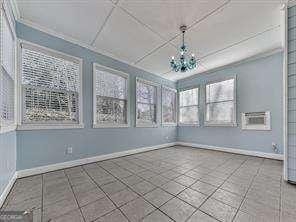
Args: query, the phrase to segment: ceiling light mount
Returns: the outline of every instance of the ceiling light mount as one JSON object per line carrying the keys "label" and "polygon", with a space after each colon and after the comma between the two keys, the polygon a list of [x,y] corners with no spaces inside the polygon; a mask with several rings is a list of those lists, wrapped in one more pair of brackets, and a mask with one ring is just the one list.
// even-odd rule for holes
{"label": "ceiling light mount", "polygon": [[187,27],[186,25],[182,25],[180,26],[180,30],[182,33],[182,44],[180,48],[180,52],[179,61],[176,61],[174,56],[171,58],[170,65],[173,71],[174,70],[176,72],[185,72],[189,70],[195,69],[197,66],[197,61],[194,54],[191,54],[190,58],[188,60],[187,57],[187,47],[186,47],[184,38]]}

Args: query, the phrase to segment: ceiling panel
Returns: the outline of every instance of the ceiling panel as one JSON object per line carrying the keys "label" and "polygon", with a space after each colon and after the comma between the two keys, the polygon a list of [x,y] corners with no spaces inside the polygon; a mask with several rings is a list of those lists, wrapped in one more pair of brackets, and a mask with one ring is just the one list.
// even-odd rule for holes
{"label": "ceiling panel", "polygon": [[132,63],[136,61],[143,56],[148,53],[155,48],[163,44],[163,40],[157,35],[152,32],[127,14],[119,8],[116,8],[113,12],[103,29],[96,40],[94,46],[100,50],[104,50],[109,52],[118,58],[128,62]]}
{"label": "ceiling panel", "polygon": [[[275,26],[280,25],[281,12],[279,3],[270,1],[267,3],[263,1],[256,2],[248,1],[241,1],[237,0],[229,3],[221,12],[218,12],[186,32],[185,39],[186,43],[192,52],[197,53],[202,56],[212,53],[239,42],[246,38],[247,38]],[[182,38],[178,38],[172,42],[174,45],[179,46]],[[260,44],[255,47],[260,49]]]}
{"label": "ceiling panel", "polygon": [[176,55],[177,51],[177,49],[171,45],[170,44],[166,44],[166,45],[162,47],[154,53],[146,57],[138,63],[137,64],[139,67],[149,71],[153,73],[160,74],[170,71],[170,67],[169,65],[170,59],[171,57]]}
{"label": "ceiling panel", "polygon": [[97,1],[89,0],[78,1],[58,0],[45,1],[31,0],[17,0],[21,18],[34,23],[38,25],[81,41],[87,44],[91,44],[95,37],[97,32],[104,22],[113,6],[112,2],[108,0],[101,0]]}
{"label": "ceiling panel", "polygon": [[205,66],[208,70],[222,66],[245,59],[252,56],[265,52],[271,51],[275,49],[279,49],[282,48],[282,44],[281,37],[282,36],[280,27],[264,33],[254,38],[252,38],[240,44],[226,49],[220,52],[202,59],[201,61]]}
{"label": "ceiling panel", "polygon": [[199,20],[222,5],[227,0],[212,0],[208,1],[186,0],[174,0],[170,1],[164,0],[149,0],[145,1],[125,0],[121,0],[118,4],[142,22],[149,26],[153,30],[160,35],[166,39],[170,39],[179,33],[179,27],[183,24],[190,25]]}

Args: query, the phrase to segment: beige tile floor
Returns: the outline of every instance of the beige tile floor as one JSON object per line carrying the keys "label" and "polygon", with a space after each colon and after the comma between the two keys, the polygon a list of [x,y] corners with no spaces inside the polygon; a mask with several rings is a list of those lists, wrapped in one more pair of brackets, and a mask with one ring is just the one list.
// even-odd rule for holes
{"label": "beige tile floor", "polygon": [[232,221],[237,222],[270,222],[277,221],[296,222],[296,186],[288,184],[282,180],[282,162],[273,160],[186,147],[175,146],[168,148],[95,163],[20,179],[15,184],[4,205],[2,210],[33,210],[35,222],[42,221],[76,222],[80,221],[111,222],[133,222],[137,221],[152,222],[169,222],[173,221],[202,222]]}

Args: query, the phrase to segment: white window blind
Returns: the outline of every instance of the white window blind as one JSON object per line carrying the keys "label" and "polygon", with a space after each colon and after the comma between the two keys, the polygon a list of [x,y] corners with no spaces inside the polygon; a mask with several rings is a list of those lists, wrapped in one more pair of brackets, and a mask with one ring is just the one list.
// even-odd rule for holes
{"label": "white window blind", "polygon": [[136,122],[138,126],[151,126],[156,125],[157,121],[157,86],[152,83],[145,81],[146,80],[137,79],[136,86]]}
{"label": "white window blind", "polygon": [[206,124],[235,124],[235,80],[233,79],[223,81],[209,84],[206,85]]}
{"label": "white window blind", "polygon": [[181,91],[179,93],[179,123],[182,124],[199,124],[199,116],[198,112],[199,106],[199,97],[198,99],[199,90],[198,88],[194,88],[192,89]]}
{"label": "white window blind", "polygon": [[22,98],[23,102],[22,119],[22,123],[29,124],[64,124],[79,123],[79,101],[80,97],[79,96],[81,84],[80,79],[80,63],[74,59],[70,59],[66,56],[34,46],[26,44],[22,44]]}
{"label": "white window blind", "polygon": [[177,123],[176,122],[176,90],[165,87],[162,87],[162,123],[167,124]]}
{"label": "white window blind", "polygon": [[95,68],[94,74],[95,84],[95,124],[102,125],[116,126],[128,124],[127,112],[128,108],[128,98],[127,91],[128,83],[128,76],[118,74],[102,69]]}
{"label": "white window blind", "polygon": [[0,90],[0,126],[6,126],[14,124],[14,101],[15,79],[15,41],[11,26],[6,15],[4,10],[1,8],[1,24],[0,22],[1,30],[0,36],[1,42],[1,55]]}

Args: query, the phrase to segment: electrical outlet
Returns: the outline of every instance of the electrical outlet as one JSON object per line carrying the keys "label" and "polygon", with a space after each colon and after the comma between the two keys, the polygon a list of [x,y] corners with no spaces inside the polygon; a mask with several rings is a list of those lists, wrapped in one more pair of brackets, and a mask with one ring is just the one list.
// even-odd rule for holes
{"label": "electrical outlet", "polygon": [[72,147],[67,147],[66,150],[66,152],[64,153],[68,154],[72,154],[73,152],[73,148]]}
{"label": "electrical outlet", "polygon": [[273,142],[272,141],[272,146],[275,153],[279,153],[278,152],[277,144]]}

